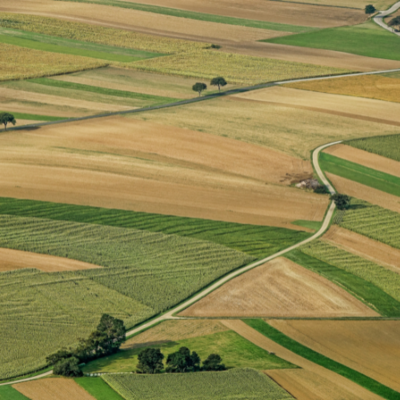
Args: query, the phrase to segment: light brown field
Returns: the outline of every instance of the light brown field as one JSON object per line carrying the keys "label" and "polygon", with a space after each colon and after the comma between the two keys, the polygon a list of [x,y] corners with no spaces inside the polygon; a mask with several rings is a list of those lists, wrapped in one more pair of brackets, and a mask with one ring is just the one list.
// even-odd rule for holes
{"label": "light brown field", "polygon": [[356,182],[351,180],[346,179],[330,173],[325,173],[334,186],[339,193],[343,193],[356,198],[367,201],[367,202],[378,205],[396,212],[400,212],[400,201],[399,197],[384,192],[362,184]]}
{"label": "light brown field", "polygon": [[394,248],[356,233],[340,227],[334,224],[323,237],[324,240],[331,242],[335,245],[348,251],[387,267],[395,272],[400,273],[400,250]]}
{"label": "light brown field", "polygon": [[[1,171],[0,186],[3,196],[106,207],[256,224],[296,227],[289,222],[299,219],[321,221],[328,203],[327,198],[280,185],[266,183],[272,180],[277,181],[287,173],[310,173],[309,164],[268,150],[236,141],[221,139],[216,136],[118,117],[100,119],[48,126],[35,130],[5,133],[1,137]],[[271,163],[272,158],[285,170],[279,170]]]}
{"label": "light brown field", "polygon": [[51,378],[49,379],[44,379],[15,384],[13,387],[14,388],[27,397],[32,400],[70,400],[74,399],[85,400],[96,400],[72,379],[56,378]]}
{"label": "light brown field", "polygon": [[400,87],[400,79],[392,78],[386,76],[376,75],[368,75],[362,76],[346,77],[338,79],[331,79],[316,81],[294,83],[285,85],[287,87],[326,93],[336,94],[369,98],[374,99],[395,102],[400,102],[398,94]]}
{"label": "light brown field", "polygon": [[400,321],[331,321],[269,320],[268,323],[290,337],[313,350],[366,375],[397,391],[400,391],[400,376],[398,372],[400,365]]}
{"label": "light brown field", "polygon": [[283,4],[279,2],[260,0],[248,0],[245,2],[238,0],[222,0],[217,3],[211,0],[143,0],[139,1],[131,0],[124,0],[129,2],[147,4],[193,11],[203,13],[264,21],[271,21],[276,23],[280,23],[314,27],[331,27],[358,24],[366,20],[365,14],[361,10],[347,9],[332,7],[321,7],[305,4],[297,4],[295,3]]}
{"label": "light brown field", "polygon": [[[372,4],[379,10],[385,10],[389,8],[393,4],[393,0],[378,0],[374,1],[368,0],[350,0],[352,1],[344,0],[294,0],[297,3],[301,3],[316,4],[325,6],[348,7],[362,9],[364,9],[367,4]],[[285,2],[292,2],[293,0],[281,0]]]}
{"label": "light brown field", "polygon": [[349,161],[380,171],[396,176],[400,177],[400,162],[375,154],[362,150],[349,146],[342,144],[332,146],[323,151],[324,152]]}
{"label": "light brown field", "polygon": [[0,248],[0,272],[1,272],[19,269],[32,268],[40,270],[44,272],[69,271],[99,268],[102,267],[92,264],[65,258],[47,255],[15,250]]}
{"label": "light brown field", "polygon": [[318,399],[331,400],[336,400],[336,397],[331,398],[329,394],[330,390],[336,390],[345,394],[340,400],[346,399],[363,400],[382,400],[382,397],[376,395],[353,382],[330,370],[316,364],[294,353],[255,330],[240,320],[222,320],[221,322],[226,326],[254,344],[270,352],[274,352],[277,356],[298,366],[307,372],[307,374],[311,374],[313,381],[308,386],[313,394],[318,395],[322,388],[315,389],[315,385],[320,381],[324,382],[328,381],[327,388],[327,397],[317,397]]}
{"label": "light brown field", "polygon": [[[381,135],[398,134],[400,123],[393,125],[376,123],[359,118],[359,114],[340,115],[344,113],[333,114],[325,106],[310,108],[290,104],[290,97],[286,97],[288,104],[275,102],[274,90],[270,97],[271,102],[249,100],[238,97],[233,97],[211,100],[195,104],[186,105],[177,109],[172,108],[130,115],[130,118],[150,121],[174,127],[210,133],[216,135],[271,148],[298,158],[309,160],[311,150],[320,145],[339,140],[371,136],[376,136],[378,131]],[[362,105],[358,108],[362,113]],[[358,99],[350,100],[357,103]],[[283,89],[296,91],[294,89]],[[303,91],[297,92],[308,93]]]}
{"label": "light brown field", "polygon": [[281,257],[269,262],[246,273],[230,281],[187,309],[180,313],[181,316],[204,317],[313,317],[375,316],[379,315],[353,297],[349,293],[322,277],[287,259]]}
{"label": "light brown field", "polygon": [[214,320],[168,320],[126,341],[121,347],[123,349],[131,349],[136,347],[140,347],[177,341],[212,334],[219,332],[228,331],[227,327],[218,321]]}

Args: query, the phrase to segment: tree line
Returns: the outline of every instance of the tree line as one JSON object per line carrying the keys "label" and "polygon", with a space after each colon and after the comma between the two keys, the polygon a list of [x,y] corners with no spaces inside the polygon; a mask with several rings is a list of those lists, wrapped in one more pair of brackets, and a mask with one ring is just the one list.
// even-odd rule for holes
{"label": "tree line", "polygon": [[[218,86],[218,87],[219,93],[222,86],[223,87],[227,85],[227,84],[226,80],[222,77],[215,77],[217,78],[213,78],[210,83],[211,86]],[[207,85],[205,83],[197,82],[197,83],[193,85],[192,90],[199,93],[199,97],[203,91],[207,89]]]}

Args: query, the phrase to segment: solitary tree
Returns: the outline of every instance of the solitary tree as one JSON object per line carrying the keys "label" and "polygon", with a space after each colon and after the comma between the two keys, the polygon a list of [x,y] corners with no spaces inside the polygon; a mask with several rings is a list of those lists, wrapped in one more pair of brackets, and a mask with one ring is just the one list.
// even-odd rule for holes
{"label": "solitary tree", "polygon": [[222,364],[222,358],[217,354],[210,354],[207,359],[203,362],[203,370],[208,371],[218,371],[225,370],[226,368],[224,364]]}
{"label": "solitary tree", "polygon": [[12,123],[14,126],[16,123],[16,121],[13,115],[8,113],[1,113],[0,116],[0,124],[1,122],[4,126],[6,131],[7,127],[8,122],[9,123]]}
{"label": "solitary tree", "polygon": [[207,89],[207,85],[203,83],[195,83],[197,84],[193,85],[192,90],[198,92],[200,97],[202,91],[203,91]]}
{"label": "solitary tree", "polygon": [[335,194],[331,196],[331,200],[333,200],[339,210],[345,210],[349,208],[350,202],[350,197],[346,195],[342,194]]}
{"label": "solitary tree", "polygon": [[164,359],[164,355],[161,353],[160,349],[148,348],[139,353],[138,360],[139,358],[139,362],[137,365],[137,373],[143,373],[154,374],[159,372],[163,369],[163,365],[162,360]]}
{"label": "solitary tree", "polygon": [[79,360],[75,357],[71,357],[66,359],[62,360],[55,364],[53,371],[54,375],[59,375],[67,377],[79,377],[83,375],[81,370],[79,366]]}
{"label": "solitary tree", "polygon": [[365,13],[369,15],[374,13],[376,12],[376,8],[372,5],[366,5],[365,8]]}
{"label": "solitary tree", "polygon": [[388,22],[388,26],[395,27],[393,26],[397,26],[400,27],[400,16],[398,16],[392,19]]}
{"label": "solitary tree", "polygon": [[210,84],[213,86],[218,86],[218,90],[220,91],[220,87],[222,86],[223,87],[228,84],[227,83],[226,80],[222,77],[217,77],[212,79]]}

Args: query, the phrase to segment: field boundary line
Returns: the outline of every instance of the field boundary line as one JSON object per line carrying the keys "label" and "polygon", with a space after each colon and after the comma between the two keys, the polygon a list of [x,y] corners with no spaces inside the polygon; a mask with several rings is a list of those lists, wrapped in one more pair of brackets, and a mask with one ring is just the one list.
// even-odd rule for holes
{"label": "field boundary line", "polygon": [[400,1],[396,3],[387,10],[385,11],[381,11],[376,15],[373,17],[373,21],[378,25],[384,29],[398,36],[400,36],[400,32],[396,32],[393,28],[389,27],[384,21],[384,18],[390,15],[396,11],[400,8]]}

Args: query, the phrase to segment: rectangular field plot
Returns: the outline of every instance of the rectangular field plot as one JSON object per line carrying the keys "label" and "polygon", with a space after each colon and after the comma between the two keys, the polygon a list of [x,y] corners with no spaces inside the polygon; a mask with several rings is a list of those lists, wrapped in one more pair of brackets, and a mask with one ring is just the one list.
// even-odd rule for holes
{"label": "rectangular field plot", "polygon": [[112,375],[104,375],[103,378],[110,386],[123,395],[126,400],[134,400],[138,399],[142,400],[153,399],[167,400],[171,399],[180,400],[198,399],[200,395],[203,400],[220,400],[246,396],[247,399],[256,400],[284,400],[293,399],[290,395],[262,373],[249,369],[235,369],[235,370],[224,372],[201,372],[189,374],[169,374],[149,376],[151,375],[144,376],[128,374]]}
{"label": "rectangular field plot", "polygon": [[347,145],[372,153],[377,154],[381,156],[389,158],[396,161],[400,161],[400,135],[394,135],[392,136],[384,136],[366,139],[353,140],[346,143]]}
{"label": "rectangular field plot", "polygon": [[[377,9],[381,10],[385,10],[393,4],[393,0],[378,0],[374,1],[366,0],[353,0],[350,2],[347,0],[295,0],[296,3],[301,3],[314,4],[323,6],[346,7],[361,9],[365,9],[365,6],[372,3]],[[282,1],[291,3],[294,0],[282,0]]]}
{"label": "rectangular field plot", "polygon": [[106,384],[104,380],[99,377],[92,377],[88,378],[84,377],[82,378],[75,378],[75,381],[82,387],[97,400],[125,400],[107,384]]}

